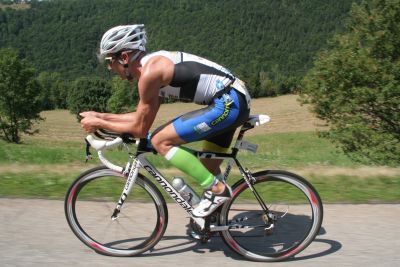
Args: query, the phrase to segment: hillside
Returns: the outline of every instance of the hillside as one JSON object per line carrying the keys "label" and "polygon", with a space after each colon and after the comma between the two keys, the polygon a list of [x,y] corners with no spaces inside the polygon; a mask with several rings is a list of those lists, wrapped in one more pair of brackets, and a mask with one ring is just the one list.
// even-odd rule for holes
{"label": "hillside", "polygon": [[310,69],[315,52],[327,46],[327,39],[342,29],[352,2],[348,0],[323,1],[315,0],[289,1],[274,0],[270,1],[256,0],[252,1],[236,0],[211,1],[189,0],[134,0],[54,0],[48,1],[32,2],[31,8],[22,10],[0,10],[0,48],[10,46],[18,48],[34,65],[40,71],[60,72],[64,78],[74,79],[83,75],[105,75],[106,69],[97,62],[96,52],[100,38],[107,29],[115,25],[133,23],[142,23],[146,25],[149,39],[148,50],[153,51],[161,49],[172,50],[181,50],[197,54],[218,62],[228,67],[249,84],[249,88],[257,88],[264,82],[272,81],[277,88],[284,93],[296,86],[297,81]]}
{"label": "hillside", "polygon": [[[270,116],[272,120],[269,124],[258,127],[248,132],[249,135],[262,135],[270,133],[291,132],[302,132],[313,131],[324,128],[324,123],[315,118],[308,110],[308,107],[300,105],[297,101],[297,95],[287,95],[273,98],[263,98],[252,100],[252,114],[266,114]],[[80,140],[86,135],[80,127],[75,117],[66,110],[44,111],[42,115],[46,120],[38,124],[37,127],[41,133],[32,137],[28,136],[24,138],[40,139],[49,140],[53,139],[72,140]],[[162,104],[152,128],[153,129],[181,114],[197,109],[201,108],[201,106],[189,103],[176,103],[172,104]]]}

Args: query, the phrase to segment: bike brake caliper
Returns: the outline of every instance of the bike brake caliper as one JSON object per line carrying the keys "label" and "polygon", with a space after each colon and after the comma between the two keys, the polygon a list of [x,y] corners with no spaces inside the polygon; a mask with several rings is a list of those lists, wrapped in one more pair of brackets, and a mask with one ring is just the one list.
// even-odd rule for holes
{"label": "bike brake caliper", "polygon": [[249,180],[253,186],[255,184],[256,180],[253,176],[250,170],[246,168],[245,170],[245,174],[246,172],[248,179],[249,177]]}

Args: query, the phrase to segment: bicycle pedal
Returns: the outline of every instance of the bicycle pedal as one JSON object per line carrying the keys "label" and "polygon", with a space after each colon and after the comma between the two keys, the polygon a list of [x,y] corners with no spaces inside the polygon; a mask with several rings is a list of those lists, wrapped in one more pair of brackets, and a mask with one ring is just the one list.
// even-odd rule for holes
{"label": "bicycle pedal", "polygon": [[209,241],[211,237],[211,235],[207,234],[201,234],[194,232],[196,231],[191,231],[189,234],[189,236],[193,239],[200,241],[201,243],[205,243],[209,242]]}
{"label": "bicycle pedal", "polygon": [[189,233],[189,237],[191,237],[191,238],[196,240],[200,240],[202,239],[202,235],[198,233],[194,232],[196,231],[192,231]]}

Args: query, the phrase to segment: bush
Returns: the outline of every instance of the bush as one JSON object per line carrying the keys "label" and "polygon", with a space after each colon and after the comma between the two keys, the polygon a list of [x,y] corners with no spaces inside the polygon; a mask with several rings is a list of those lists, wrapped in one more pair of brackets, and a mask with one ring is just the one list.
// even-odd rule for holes
{"label": "bush", "polygon": [[126,80],[122,80],[116,76],[112,79],[111,84],[112,95],[108,101],[108,109],[113,113],[121,113],[126,112],[133,111],[137,104],[139,99],[136,83],[130,83]]}
{"label": "bush", "polygon": [[107,102],[111,95],[111,87],[109,83],[105,80],[100,78],[87,77],[83,77],[74,81],[68,93],[68,97],[67,101],[70,112],[77,115],[83,111],[88,111],[107,112]]}

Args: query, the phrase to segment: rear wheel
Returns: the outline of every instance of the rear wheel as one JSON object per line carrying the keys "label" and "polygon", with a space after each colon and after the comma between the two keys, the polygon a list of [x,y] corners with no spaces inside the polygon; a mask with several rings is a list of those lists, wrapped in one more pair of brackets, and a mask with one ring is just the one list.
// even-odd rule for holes
{"label": "rear wheel", "polygon": [[233,188],[233,196],[229,203],[224,205],[221,212],[221,225],[229,225],[229,230],[222,231],[222,237],[230,248],[248,259],[256,261],[280,261],[295,255],[307,247],[314,239],[320,229],[323,216],[323,209],[321,200],[317,192],[310,183],[300,176],[284,171],[264,171],[252,175],[255,179],[254,187],[269,210],[266,214],[256,200],[253,193],[247,183],[243,180],[239,181]]}
{"label": "rear wheel", "polygon": [[167,226],[168,214],[165,201],[158,189],[145,177],[139,174],[131,192],[124,202],[121,211],[116,219],[111,218],[126,182],[126,177],[105,167],[99,167],[88,171],[79,176],[70,187],[65,200],[65,212],[68,223],[75,235],[85,244],[97,252],[103,254],[113,256],[133,256],[144,252],[152,248],[162,237]]}

